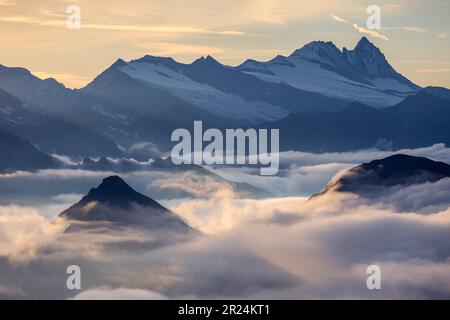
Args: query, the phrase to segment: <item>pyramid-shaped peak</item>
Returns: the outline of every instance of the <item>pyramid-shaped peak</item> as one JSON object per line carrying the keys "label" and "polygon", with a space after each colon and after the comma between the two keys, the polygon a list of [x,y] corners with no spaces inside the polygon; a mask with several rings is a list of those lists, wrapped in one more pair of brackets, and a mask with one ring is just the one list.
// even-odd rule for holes
{"label": "pyramid-shaped peak", "polygon": [[125,207],[134,202],[138,204],[145,205],[153,205],[153,200],[139,193],[129,186],[123,179],[118,176],[111,176],[104,179],[100,185],[96,188],[92,188],[86,196],[81,201],[86,203],[94,201],[105,203],[110,203],[120,207]]}
{"label": "pyramid-shaped peak", "polygon": [[373,53],[381,56],[382,55],[384,56],[379,48],[377,47],[365,37],[362,37],[358,42],[354,49],[355,52],[373,52]]}
{"label": "pyramid-shaped peak", "polygon": [[358,42],[356,46],[355,47],[355,48],[359,46],[360,47],[369,46],[373,46],[375,45],[366,38],[368,37],[363,36]]}
{"label": "pyramid-shaped peak", "polygon": [[[133,204],[139,205],[143,207],[152,207],[152,208],[164,211],[168,211],[168,210],[152,199],[138,192],[129,186],[123,179],[118,176],[111,176],[104,179],[100,185],[96,188],[92,188],[86,196],[85,196],[76,204],[71,208],[82,208],[91,203],[99,203],[115,208],[128,209]],[[70,209],[66,211],[70,211]]]}
{"label": "pyramid-shaped peak", "polygon": [[[169,210],[154,200],[132,189],[123,179],[118,176],[111,176],[104,179],[100,185],[96,188],[91,189],[88,194],[75,204],[60,214],[59,216],[70,221],[99,222],[99,221],[113,223],[113,225],[136,226],[143,228],[162,229],[169,229],[175,231],[187,232],[192,229]],[[83,228],[82,224],[79,228]]]}
{"label": "pyramid-shaped peak", "polygon": [[217,60],[210,55],[206,55],[208,56],[205,58],[205,61],[210,62],[218,62]]}

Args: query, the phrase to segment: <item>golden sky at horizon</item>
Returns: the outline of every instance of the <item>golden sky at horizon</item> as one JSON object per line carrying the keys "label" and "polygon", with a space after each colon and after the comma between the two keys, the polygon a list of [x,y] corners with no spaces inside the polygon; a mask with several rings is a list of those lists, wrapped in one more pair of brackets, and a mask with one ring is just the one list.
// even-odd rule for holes
{"label": "golden sky at horizon", "polygon": [[[287,55],[310,41],[319,40],[333,41],[338,47],[353,48],[361,36],[365,35],[381,49],[395,69],[421,86],[433,85],[450,87],[450,44],[449,29],[450,1],[438,0],[425,2],[417,0],[377,1],[381,9],[382,29],[370,33],[366,27],[367,14],[366,9],[374,1],[348,0],[330,0],[325,3],[311,0],[149,0],[113,1],[99,0],[44,0],[40,1],[14,0],[0,0],[0,27],[2,38],[0,45],[0,64],[7,66],[18,66],[26,68],[41,78],[53,77],[71,88],[84,86],[117,59],[131,60],[147,54],[173,57],[178,61],[188,63],[201,56],[211,55],[224,64],[236,65],[248,59],[268,60],[279,54]],[[81,11],[81,30],[69,30],[66,25],[68,15],[66,11],[69,5],[77,5]]]}

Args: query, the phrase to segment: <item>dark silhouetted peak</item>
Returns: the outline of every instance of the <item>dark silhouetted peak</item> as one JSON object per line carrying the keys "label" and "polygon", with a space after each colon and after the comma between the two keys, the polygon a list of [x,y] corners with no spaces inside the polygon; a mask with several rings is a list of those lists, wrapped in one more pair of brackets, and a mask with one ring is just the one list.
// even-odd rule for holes
{"label": "dark silhouetted peak", "polygon": [[110,176],[112,177],[105,178],[100,185],[96,188],[91,189],[87,196],[82,199],[80,203],[86,204],[90,202],[99,202],[122,208],[128,208],[133,203],[143,206],[149,206],[162,207],[155,201],[139,193],[129,186],[124,180],[117,176]]}
{"label": "dark silhouetted peak", "polygon": [[450,176],[450,165],[425,158],[401,154],[397,154],[386,158],[369,162],[353,168],[346,173],[335,182],[328,186],[327,190],[335,186],[337,191],[345,191],[361,193],[368,188],[381,187],[388,187],[398,185],[404,186],[429,182],[435,182],[439,180]]}
{"label": "dark silhouetted peak", "polygon": [[104,179],[100,185],[96,188],[91,189],[87,195],[81,199],[78,203],[61,213],[60,217],[64,218],[70,221],[97,222],[108,222],[125,226],[135,226],[144,228],[161,229],[167,229],[185,232],[192,229],[187,225],[177,216],[154,200],[136,191],[127,184],[124,180],[117,176],[111,176]]}
{"label": "dark silhouetted peak", "polygon": [[110,192],[124,192],[133,191],[133,189],[122,179],[118,176],[111,176],[104,179],[103,180],[101,184],[97,189],[98,190],[106,190]]}
{"label": "dark silhouetted peak", "polygon": [[372,48],[376,48],[373,43],[368,40],[367,37],[363,36],[358,42],[356,46],[355,45],[355,50],[366,50],[367,48],[371,49]]}
{"label": "dark silhouetted peak", "polygon": [[393,175],[398,176],[410,176],[422,171],[426,171],[435,174],[445,176],[450,176],[450,165],[442,162],[438,162],[422,157],[418,157],[402,154],[398,154],[379,160],[375,160],[369,163],[359,166],[366,171],[376,171],[381,178],[388,178]]}

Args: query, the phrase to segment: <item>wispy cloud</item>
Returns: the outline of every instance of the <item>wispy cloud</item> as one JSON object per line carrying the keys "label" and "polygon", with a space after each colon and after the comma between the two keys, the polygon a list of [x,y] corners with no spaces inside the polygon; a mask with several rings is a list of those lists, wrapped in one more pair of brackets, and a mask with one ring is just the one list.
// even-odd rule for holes
{"label": "wispy cloud", "polygon": [[364,28],[356,24],[353,24],[353,27],[360,33],[370,36],[374,38],[379,38],[388,41],[389,39],[389,38],[375,31]]}
{"label": "wispy cloud", "polygon": [[417,69],[416,72],[421,73],[443,73],[450,72],[450,68],[426,68],[424,69]]}
{"label": "wispy cloud", "polygon": [[412,32],[421,33],[425,33],[428,31],[425,29],[420,27],[410,26],[405,26],[407,27],[402,27],[403,30]]}
{"label": "wispy cloud", "polygon": [[15,0],[0,0],[0,6],[11,6],[16,4]]}
{"label": "wispy cloud", "polygon": [[334,14],[331,14],[332,19],[339,22],[343,23],[347,23],[349,22],[345,19],[338,16]]}
{"label": "wispy cloud", "polygon": [[[182,34],[194,34],[215,35],[238,36],[242,36],[246,34],[246,32],[233,30],[213,30],[201,28],[186,26],[164,25],[144,26],[146,25],[118,24],[106,24],[84,23],[80,26],[84,29],[90,29],[110,31],[139,32],[169,33]],[[42,20],[27,16],[4,16],[0,18],[0,22],[32,24],[40,26],[59,27],[66,28],[66,21],[60,20]]]}
{"label": "wispy cloud", "polygon": [[[379,38],[385,40],[390,40],[385,36],[375,31],[364,28],[360,26],[355,23],[353,23],[353,27],[360,33],[376,38]],[[349,23],[349,21],[341,17],[334,14],[331,14],[331,19],[340,23],[345,23],[345,24]],[[413,27],[404,27],[406,28],[410,28],[412,32],[412,30],[419,30],[419,28]]]}
{"label": "wispy cloud", "polygon": [[448,33],[447,31],[445,32],[440,33],[436,36],[441,39],[446,39],[448,37]]}

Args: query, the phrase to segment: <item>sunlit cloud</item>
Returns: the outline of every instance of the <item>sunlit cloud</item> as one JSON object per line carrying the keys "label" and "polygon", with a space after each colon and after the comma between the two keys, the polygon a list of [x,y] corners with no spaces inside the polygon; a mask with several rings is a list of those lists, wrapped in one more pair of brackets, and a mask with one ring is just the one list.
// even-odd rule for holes
{"label": "sunlit cloud", "polygon": [[16,4],[16,1],[14,0],[0,0],[0,6],[11,6]]}
{"label": "sunlit cloud", "polygon": [[138,46],[144,48],[147,55],[148,54],[159,56],[187,55],[201,56],[206,55],[212,55],[221,53],[225,51],[225,48],[219,47],[213,47],[197,45],[184,44],[161,42],[151,42],[149,43],[139,43]]}
{"label": "sunlit cloud", "polygon": [[427,30],[423,28],[412,26],[405,26],[407,27],[402,27],[403,30],[413,32],[419,33],[423,33],[427,32]]}
{"label": "sunlit cloud", "polygon": [[332,19],[336,21],[344,23],[348,23],[348,21],[347,20],[340,17],[336,15],[332,14],[331,15]]}
{"label": "sunlit cloud", "polygon": [[356,24],[353,24],[353,26],[359,33],[367,35],[374,38],[379,38],[387,41],[389,38],[375,31],[364,28]]}
{"label": "sunlit cloud", "polygon": [[[113,31],[136,32],[147,32],[164,33],[187,34],[221,35],[228,36],[241,36],[246,35],[247,32],[231,30],[214,30],[185,26],[166,26],[162,25],[158,26],[149,26],[125,24],[106,24],[86,23],[82,23],[81,28],[87,29]],[[60,27],[67,28],[66,21],[56,20],[42,20],[27,16],[4,16],[0,17],[0,21],[4,22],[15,23],[33,24],[36,25],[41,26]]]}
{"label": "sunlit cloud", "polygon": [[49,224],[48,221],[33,208],[24,208],[13,205],[7,206],[0,206],[0,257],[5,257],[15,263],[23,263],[35,258],[40,248],[49,244],[57,238],[66,227],[64,224]]}
{"label": "sunlit cloud", "polygon": [[441,32],[443,33],[440,33],[436,36],[440,39],[446,39],[448,36],[448,32]]}

